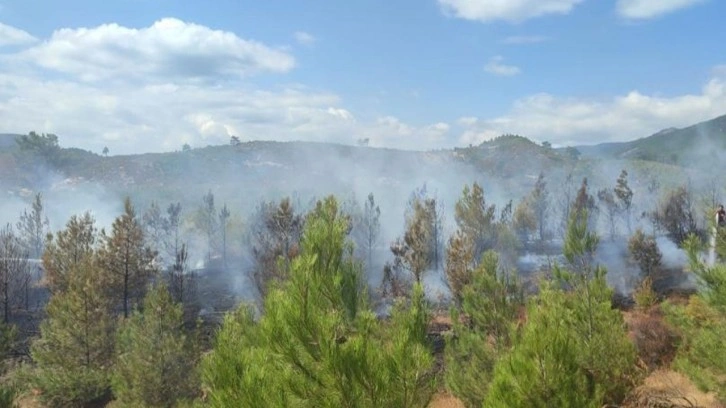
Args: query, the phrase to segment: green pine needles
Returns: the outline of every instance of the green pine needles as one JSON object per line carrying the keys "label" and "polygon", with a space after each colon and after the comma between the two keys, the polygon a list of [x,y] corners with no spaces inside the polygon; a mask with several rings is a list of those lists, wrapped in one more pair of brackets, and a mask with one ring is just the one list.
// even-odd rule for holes
{"label": "green pine needles", "polygon": [[361,264],[352,258],[352,246],[346,237],[349,230],[349,219],[339,210],[337,201],[331,196],[320,202],[307,219],[301,243],[301,254],[292,262],[289,280],[271,291],[265,300],[265,314],[256,322],[252,309],[245,307],[228,316],[218,335],[214,349],[202,363],[203,383],[212,407],[249,406],[270,407],[425,407],[433,390],[432,361],[425,334],[429,316],[422,289],[417,286],[409,302],[397,305],[389,322],[381,322],[369,307],[361,278]]}

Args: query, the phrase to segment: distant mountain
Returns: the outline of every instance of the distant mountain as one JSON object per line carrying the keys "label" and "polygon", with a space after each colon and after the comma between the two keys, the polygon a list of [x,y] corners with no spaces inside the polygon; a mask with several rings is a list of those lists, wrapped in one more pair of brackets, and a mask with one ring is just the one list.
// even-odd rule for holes
{"label": "distant mountain", "polygon": [[[301,200],[324,194],[367,194],[374,191],[394,203],[404,202],[413,190],[423,185],[452,204],[465,184],[480,183],[492,201],[503,205],[509,200],[519,200],[531,190],[539,173],[545,173],[550,188],[559,189],[567,179],[578,182],[585,176],[593,189],[612,185],[622,168],[633,176],[633,188],[643,191],[657,179],[662,186],[676,184],[698,172],[713,172],[713,168],[689,171],[669,160],[673,154],[695,153],[694,140],[703,140],[703,146],[723,145],[725,117],[689,128],[669,130],[637,141],[577,148],[556,149],[536,143],[522,136],[504,135],[476,146],[423,152],[325,143],[253,141],[232,145],[211,146],[176,152],[129,155],[103,156],[75,148],[62,148],[50,157],[0,147],[0,195],[17,195],[24,191],[69,191],[76,195],[85,188],[99,189],[114,197],[129,195],[143,203],[153,200],[166,201],[185,199],[194,206],[204,193],[212,190],[220,200],[239,207],[256,205],[261,200],[295,193]],[[0,135],[0,146],[14,146],[15,135]],[[711,152],[726,151],[710,147]]]}
{"label": "distant mountain", "polygon": [[607,143],[591,146],[579,146],[575,147],[586,157],[594,157],[612,159],[637,159],[682,165],[687,167],[720,165],[726,157],[726,115],[681,129],[675,128],[665,129],[650,136],[629,142],[613,143]]}

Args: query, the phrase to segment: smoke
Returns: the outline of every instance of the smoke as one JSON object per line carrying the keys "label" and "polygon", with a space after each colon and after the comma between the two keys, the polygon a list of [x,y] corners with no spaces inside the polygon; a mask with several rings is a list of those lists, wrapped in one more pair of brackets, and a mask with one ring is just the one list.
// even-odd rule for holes
{"label": "smoke", "polygon": [[626,295],[630,294],[641,279],[641,272],[638,266],[631,261],[628,250],[628,242],[624,239],[620,239],[615,241],[601,241],[597,249],[595,256],[595,261],[604,266],[607,270],[606,278],[609,284],[618,293]]}
{"label": "smoke", "polygon": [[123,196],[110,191],[100,183],[87,180],[82,177],[66,177],[54,172],[47,174],[30,188],[24,187],[9,188],[4,192],[5,196],[0,205],[0,221],[4,226],[7,222],[15,225],[24,211],[29,211],[32,202],[36,194],[42,194],[43,211],[49,222],[50,230],[54,232],[63,228],[68,220],[73,215],[80,215],[87,211],[95,217],[97,228],[109,229],[115,219],[123,209]]}
{"label": "smoke", "polygon": [[[529,251],[521,254],[516,267],[525,275],[549,265],[561,251],[562,228],[566,220],[564,196],[567,187],[573,200],[583,178],[588,177],[589,193],[596,197],[597,189],[614,187],[622,169],[629,171],[628,183],[633,191],[632,229],[641,228],[648,233],[656,232],[649,220],[638,215],[651,210],[669,184],[682,184],[689,180],[694,191],[703,192],[716,184],[702,176],[706,169],[691,169],[683,174],[681,167],[656,165],[625,160],[583,160],[572,162],[551,159],[528,144],[523,152],[508,153],[508,148],[488,146],[450,151],[418,152],[312,143],[251,142],[236,146],[218,146],[184,152],[99,158],[95,173],[76,168],[65,172],[46,171],[31,185],[5,187],[0,205],[0,221],[15,223],[23,210],[29,206],[34,192],[41,192],[52,231],[62,228],[70,216],[89,210],[95,217],[99,228],[108,228],[123,209],[123,198],[130,195],[140,217],[152,201],[158,202],[163,212],[169,203],[181,202],[184,221],[182,239],[189,247],[191,269],[201,270],[212,267],[206,256],[209,250],[207,238],[194,228],[193,218],[207,192],[214,194],[217,210],[226,203],[238,223],[230,232],[229,246],[232,260],[223,276],[229,289],[239,298],[249,299],[255,296],[249,276],[251,264],[244,230],[254,223],[255,209],[261,201],[278,201],[284,197],[293,197],[297,212],[305,212],[315,200],[332,193],[343,198],[355,197],[360,207],[370,192],[381,209],[381,229],[375,252],[374,264],[368,267],[367,281],[373,288],[381,284],[383,265],[393,258],[388,246],[404,232],[404,215],[411,192],[425,185],[429,194],[444,205],[444,244],[455,230],[454,207],[465,184],[479,183],[483,187],[487,204],[496,204],[497,212],[512,199],[515,205],[533,188],[538,173],[544,172],[549,194],[549,209],[546,222],[554,247],[544,253]],[[624,218],[617,219],[617,234],[611,242],[607,222],[602,212],[598,215],[597,234],[602,238],[595,260],[608,268],[608,282],[619,292],[630,293],[640,271],[629,259],[627,251],[628,232]],[[687,259],[681,250],[665,238],[658,238],[664,264],[671,268],[683,268]],[[425,283],[428,295],[433,299],[448,295],[442,270],[426,273]],[[703,149],[715,149],[715,142]],[[654,180],[662,183],[654,187]]]}

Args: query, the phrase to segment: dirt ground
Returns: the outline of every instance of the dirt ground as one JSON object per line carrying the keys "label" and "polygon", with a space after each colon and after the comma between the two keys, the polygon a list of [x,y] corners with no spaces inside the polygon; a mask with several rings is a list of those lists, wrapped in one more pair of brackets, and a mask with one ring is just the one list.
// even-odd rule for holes
{"label": "dirt ground", "polygon": [[436,393],[434,397],[430,403],[428,408],[465,408],[465,406],[460,400],[453,396],[443,393]]}

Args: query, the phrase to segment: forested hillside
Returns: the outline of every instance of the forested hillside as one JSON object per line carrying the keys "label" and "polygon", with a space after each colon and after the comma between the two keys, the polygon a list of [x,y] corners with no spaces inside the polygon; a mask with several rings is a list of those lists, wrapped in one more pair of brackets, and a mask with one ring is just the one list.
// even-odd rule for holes
{"label": "forested hillside", "polygon": [[13,137],[14,144],[0,148],[3,228],[0,232],[0,296],[3,369],[0,397],[5,405],[61,407],[76,406],[289,406],[424,407],[447,403],[476,407],[601,407],[720,406],[726,399],[726,365],[720,344],[726,325],[726,233],[715,225],[716,208],[725,192],[711,168],[639,158],[598,156],[536,144],[524,137],[510,135],[464,149],[418,152],[311,143],[251,142],[182,150],[173,153],[116,156],[62,148],[56,136],[32,133]]}

